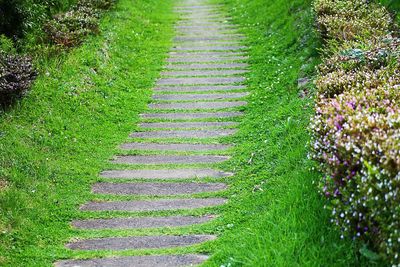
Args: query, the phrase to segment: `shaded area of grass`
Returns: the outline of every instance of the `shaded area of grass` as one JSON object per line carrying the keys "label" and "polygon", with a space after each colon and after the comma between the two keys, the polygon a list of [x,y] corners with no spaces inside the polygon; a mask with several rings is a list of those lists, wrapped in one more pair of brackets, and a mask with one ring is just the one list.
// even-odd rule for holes
{"label": "shaded area of grass", "polygon": [[68,257],[64,244],[72,235],[68,222],[77,216],[77,206],[90,198],[90,184],[104,167],[108,160],[117,150],[116,146],[126,139],[138,119],[138,113],[144,109],[149,99],[151,87],[159,72],[173,33],[171,10],[172,1],[140,1],[121,0],[113,12],[106,16],[102,22],[102,35],[98,37],[91,37],[85,45],[68,54],[43,63],[42,73],[36,82],[29,96],[16,105],[14,110],[0,116],[0,179],[2,187],[0,194],[0,265],[13,266],[50,266],[55,259]]}
{"label": "shaded area of grass", "polygon": [[232,194],[229,206],[223,216],[225,225],[220,229],[223,233],[215,245],[216,253],[207,266],[352,266],[366,264],[357,258],[354,244],[347,240],[342,240],[330,224],[328,212],[323,209],[324,202],[318,194],[315,183],[320,174],[310,171],[312,164],[307,158],[307,147],[308,137],[307,128],[312,111],[313,100],[309,93],[313,90],[310,84],[302,89],[298,88],[297,79],[312,76],[318,60],[317,46],[319,42],[312,30],[311,1],[295,0],[290,1],[282,0],[255,1],[251,0],[221,0],[216,2],[225,4],[227,12],[231,13],[236,23],[240,25],[248,38],[246,42],[250,49],[251,72],[248,76],[248,87],[252,93],[240,131],[235,141],[237,146],[234,152],[234,157],[227,169],[233,170],[238,174],[231,180]]}

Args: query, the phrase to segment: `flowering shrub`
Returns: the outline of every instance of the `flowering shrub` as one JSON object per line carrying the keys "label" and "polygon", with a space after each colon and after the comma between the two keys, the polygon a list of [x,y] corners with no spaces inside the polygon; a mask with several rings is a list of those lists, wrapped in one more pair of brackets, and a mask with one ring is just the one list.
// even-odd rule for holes
{"label": "flowering shrub", "polygon": [[400,104],[400,40],[390,32],[392,21],[387,11],[382,7],[364,0],[316,0],[315,4],[318,26],[323,37],[327,38],[325,57],[318,69],[319,75],[316,81],[317,90],[316,115],[312,118],[310,127],[312,140],[310,157],[319,163],[320,170],[325,174],[320,183],[321,193],[330,200],[328,207],[332,212],[332,220],[344,234],[362,241],[388,261],[394,266],[400,266]]}
{"label": "flowering shrub", "polygon": [[386,35],[392,23],[392,18],[385,8],[365,0],[319,0],[315,2],[315,10],[318,15],[317,22],[319,28],[322,35],[327,38],[339,40],[351,40],[361,35],[366,36],[379,36]]}
{"label": "flowering shrub", "polygon": [[45,25],[45,30],[52,41],[57,44],[66,47],[72,47],[80,44],[83,40],[85,36],[98,32],[99,19],[100,15],[100,10],[110,8],[114,1],[112,0],[80,0],[70,11],[57,15]]}
{"label": "flowering shrub", "polygon": [[75,46],[81,43],[84,37],[90,34],[98,31],[98,17],[92,15],[91,9],[86,7],[82,8],[74,9],[62,14],[55,16],[53,20],[49,21],[45,26],[45,30],[48,34],[52,41],[57,44],[62,46],[69,47]]}
{"label": "flowering shrub", "polygon": [[32,82],[36,77],[36,73],[32,66],[31,60],[26,57],[17,56],[13,55],[7,55],[0,51],[0,106],[6,106],[12,103],[13,100],[22,96],[26,93],[30,86]]}

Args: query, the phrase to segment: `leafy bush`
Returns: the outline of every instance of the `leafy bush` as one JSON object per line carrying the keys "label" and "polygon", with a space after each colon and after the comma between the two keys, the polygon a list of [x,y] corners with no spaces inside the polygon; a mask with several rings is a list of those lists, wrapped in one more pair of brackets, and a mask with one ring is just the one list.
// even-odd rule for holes
{"label": "leafy bush", "polygon": [[312,146],[310,156],[319,163],[319,168],[325,174],[320,184],[321,193],[330,200],[328,206],[332,211],[332,220],[346,235],[363,242],[395,266],[400,266],[400,109],[400,40],[389,30],[393,29],[391,16],[383,7],[365,0],[317,0],[314,7],[317,15],[318,27],[323,37],[327,39],[323,61],[319,68],[319,75],[316,81],[318,92],[315,115],[311,121]]}
{"label": "leafy bush", "polygon": [[32,82],[36,77],[36,73],[29,58],[15,55],[7,55],[4,53],[0,52],[0,105],[5,106],[10,105],[15,99],[19,98],[25,94],[29,88]]}
{"label": "leafy bush", "polygon": [[10,37],[22,37],[24,34],[32,32],[38,33],[42,27],[43,23],[53,15],[61,11],[65,10],[74,3],[77,1],[75,0],[0,0],[0,33]]}
{"label": "leafy bush", "polygon": [[319,0],[315,2],[314,8],[318,16],[317,21],[318,27],[323,37],[341,41],[354,39],[360,36],[381,36],[386,35],[393,21],[389,13],[382,7],[365,0]]}
{"label": "leafy bush", "polygon": [[69,47],[76,46],[82,42],[84,37],[90,34],[98,31],[98,17],[92,9],[87,7],[80,7],[67,12],[56,16],[50,21],[45,25],[45,30],[53,42],[57,44],[62,46]]}
{"label": "leafy bush", "polygon": [[64,47],[72,47],[80,44],[83,40],[85,36],[98,32],[99,17],[102,10],[110,8],[114,1],[110,0],[80,0],[70,11],[57,15],[45,25],[45,31],[53,42]]}

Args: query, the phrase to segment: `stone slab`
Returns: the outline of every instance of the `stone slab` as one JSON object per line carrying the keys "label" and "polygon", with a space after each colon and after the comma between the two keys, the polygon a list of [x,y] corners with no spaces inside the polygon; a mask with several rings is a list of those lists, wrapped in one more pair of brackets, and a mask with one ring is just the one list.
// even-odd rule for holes
{"label": "stone slab", "polygon": [[140,249],[171,248],[178,247],[184,247],[193,245],[201,243],[215,239],[217,237],[210,235],[190,235],[182,236],[162,235],[160,236],[149,236],[127,237],[119,237],[105,238],[89,239],[68,243],[66,247],[73,250],[117,250]]}
{"label": "stone slab", "polygon": [[124,201],[91,202],[89,202],[81,206],[80,210],[93,211],[154,211],[177,210],[183,210],[203,208],[212,207],[221,205],[225,204],[227,200],[222,198],[191,198],[187,199],[172,199],[150,200]]}
{"label": "stone slab", "polygon": [[152,99],[156,100],[171,101],[179,101],[200,100],[218,100],[231,99],[235,99],[242,98],[248,96],[248,92],[244,92],[240,93],[224,93],[202,94],[171,94],[153,95]]}
{"label": "stone slab", "polygon": [[243,101],[220,102],[202,102],[198,101],[200,102],[185,102],[179,103],[181,102],[175,103],[176,102],[170,103],[160,103],[150,104],[148,105],[150,109],[171,110],[175,109],[178,110],[182,109],[186,110],[203,109],[223,109],[228,108],[239,107],[247,105],[247,102]]}
{"label": "stone slab", "polygon": [[160,74],[163,76],[171,76],[175,77],[184,76],[189,76],[193,77],[200,76],[229,76],[233,75],[244,74],[248,72],[247,70],[239,69],[228,69],[224,70],[193,70],[169,71],[165,71]]}
{"label": "stone slab", "polygon": [[206,77],[202,78],[194,77],[186,77],[184,78],[162,78],[157,81],[158,86],[159,85],[185,85],[206,84],[227,84],[244,82],[246,79],[243,77]]}
{"label": "stone slab", "polygon": [[203,24],[205,25],[197,24],[198,25],[184,24],[182,25],[181,21],[177,23],[175,27],[177,29],[237,29],[239,28],[235,25],[231,24],[226,24],[217,23],[213,25]]}
{"label": "stone slab", "polygon": [[181,119],[196,119],[215,118],[225,118],[238,117],[243,115],[243,112],[208,112],[210,113],[205,112],[201,112],[199,113],[150,113],[140,114],[141,118],[146,119],[166,119],[170,120]]}
{"label": "stone slab", "polygon": [[244,46],[237,46],[239,45],[233,46],[235,45],[229,46],[205,46],[184,46],[180,45],[182,46],[176,46],[171,50],[176,51],[241,51],[246,49],[246,47]]}
{"label": "stone slab", "polygon": [[146,165],[151,164],[204,164],[217,163],[225,161],[231,157],[226,156],[204,155],[136,155],[134,156],[119,156],[111,162],[115,163],[126,164],[142,164]]}
{"label": "stone slab", "polygon": [[157,170],[149,169],[150,170],[142,169],[137,170],[115,170],[103,171],[100,175],[105,178],[116,179],[184,179],[207,178],[219,178],[231,176],[234,174],[218,170],[212,169],[155,169]]}
{"label": "stone slab", "polygon": [[179,267],[196,266],[208,259],[208,256],[202,255],[162,255],[160,256],[129,256],[121,257],[103,258],[83,260],[70,260],[60,261],[55,264],[55,267],[122,267],[120,266],[127,267]]}
{"label": "stone slab", "polygon": [[241,68],[245,68],[249,65],[246,63],[204,63],[198,64],[195,63],[191,64],[173,64],[167,65],[166,69],[171,70],[195,70],[214,69],[232,69]]}
{"label": "stone slab", "polygon": [[240,51],[227,51],[229,52],[221,51],[202,51],[196,52],[178,51],[173,51],[168,54],[172,57],[213,57],[217,56],[224,57],[239,56],[244,55],[244,52]]}
{"label": "stone slab", "polygon": [[223,137],[231,135],[236,133],[237,129],[224,129],[206,130],[164,130],[152,131],[140,132],[136,132],[130,135],[130,137],[137,138],[210,138]]}
{"label": "stone slab", "polygon": [[194,216],[172,216],[168,217],[145,217],[123,218],[97,219],[78,220],[74,220],[71,225],[75,228],[80,229],[141,229],[148,228],[171,227],[180,227],[199,224],[205,223],[213,219],[213,216],[204,216],[200,217]]}
{"label": "stone slab", "polygon": [[208,86],[180,86],[182,87],[176,86],[170,86],[158,87],[154,88],[154,91],[169,92],[196,92],[217,91],[224,91],[241,90],[246,89],[246,85],[210,85]]}
{"label": "stone slab", "polygon": [[217,127],[221,127],[236,126],[239,124],[235,122],[155,122],[153,123],[142,123],[138,125],[142,128],[181,128],[179,129],[188,128],[202,128]]}
{"label": "stone slab", "polygon": [[215,192],[221,191],[227,188],[226,184],[220,183],[147,183],[149,182],[141,183],[119,183],[99,182],[92,185],[92,192],[98,194],[126,195],[136,195],[159,196],[180,195],[189,194],[193,194]]}
{"label": "stone slab", "polygon": [[184,151],[188,152],[191,151],[195,151],[199,152],[202,151],[206,151],[225,150],[230,148],[230,145],[214,144],[168,144],[148,143],[128,143],[121,145],[121,148],[127,150],[153,151]]}
{"label": "stone slab", "polygon": [[212,41],[219,41],[217,40],[224,41],[234,41],[243,40],[244,38],[243,36],[237,35],[221,35],[217,36],[201,36],[197,37],[191,36],[183,36],[175,37],[174,40],[176,42],[193,42]]}
{"label": "stone slab", "polygon": [[201,57],[189,56],[187,57],[171,57],[166,60],[167,62],[172,63],[190,63],[209,62],[226,62],[243,61],[248,60],[249,56],[207,56]]}

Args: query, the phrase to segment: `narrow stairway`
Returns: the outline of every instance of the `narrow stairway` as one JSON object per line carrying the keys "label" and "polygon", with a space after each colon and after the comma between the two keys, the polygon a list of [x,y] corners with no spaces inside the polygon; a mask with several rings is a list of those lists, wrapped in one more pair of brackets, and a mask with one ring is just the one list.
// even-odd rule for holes
{"label": "narrow stairway", "polygon": [[[243,76],[247,70],[245,47],[241,45],[242,37],[237,31],[218,11],[218,6],[209,5],[203,0],[187,0],[175,9],[181,18],[176,26],[177,34],[174,40],[174,46],[170,52],[167,65],[156,85],[148,113],[141,114],[140,130],[131,134],[129,142],[121,145],[121,155],[117,155],[112,161],[114,169],[101,172],[101,182],[93,184],[92,191],[100,196],[113,196],[113,200],[87,202],[79,208],[84,212],[91,212],[96,219],[76,220],[72,222],[72,226],[83,231],[115,231],[127,229],[143,229],[143,234],[136,236],[120,236],[72,240],[65,246],[72,250],[84,252],[91,251],[121,251],[151,249],[168,249],[200,245],[218,238],[210,234],[155,235],[146,235],[146,229],[161,228],[177,228],[208,223],[218,215],[213,212],[213,208],[224,204],[228,200],[217,195],[227,189],[227,185],[220,181],[234,174],[217,169],[218,165],[228,160],[232,145],[222,142],[225,138],[235,134],[247,94]],[[80,260],[65,260],[54,263],[57,267],[98,266],[158,266],[195,266],[207,260],[207,255],[186,254],[184,255],[172,254],[153,255],[131,256],[120,256]],[[204,209],[208,212],[201,216],[189,213],[199,209]],[[95,215],[106,212],[116,215],[111,218],[103,218]],[[164,215],[173,210],[173,215]]]}

